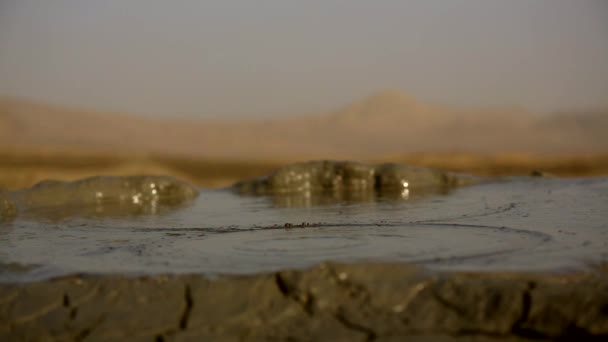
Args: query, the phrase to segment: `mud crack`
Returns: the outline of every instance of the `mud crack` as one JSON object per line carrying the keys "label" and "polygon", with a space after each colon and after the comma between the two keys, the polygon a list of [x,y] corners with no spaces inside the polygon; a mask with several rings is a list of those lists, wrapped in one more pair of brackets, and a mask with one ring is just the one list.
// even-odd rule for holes
{"label": "mud crack", "polygon": [[275,284],[276,284],[279,291],[282,295],[286,297],[290,297],[290,290],[287,284],[284,280],[280,273],[276,273],[275,276]]}
{"label": "mud crack", "polygon": [[[315,299],[310,291],[301,292],[294,289],[284,278],[280,273],[275,273],[275,283],[280,293],[285,297],[299,304],[308,315],[312,317],[315,313],[314,307]],[[370,294],[366,288],[358,284],[350,282],[346,282],[339,277],[333,269],[329,269],[328,274],[332,279],[334,284],[342,291],[346,292],[348,296],[357,302],[369,303]],[[377,333],[372,329],[363,325],[353,321],[349,318],[344,309],[340,307],[334,312],[329,312],[330,315],[345,328],[365,335],[365,341],[374,341],[377,337]]]}
{"label": "mud crack", "polygon": [[435,288],[431,288],[431,289],[430,293],[435,300],[447,309],[448,309],[454,312],[458,315],[461,316],[465,316],[466,312],[462,308],[443,297]]}
{"label": "mud crack", "polygon": [[185,331],[188,327],[191,312],[194,305],[194,301],[192,296],[191,289],[190,285],[186,284],[184,288],[183,294],[183,298],[185,306],[182,312],[179,317],[177,327],[167,329],[164,331],[157,333],[154,337],[154,341],[159,342],[163,342],[168,337],[174,336],[180,331]]}
{"label": "mud crack", "polygon": [[376,332],[370,328],[364,326],[354,322],[350,321],[347,317],[342,311],[343,310],[338,310],[334,316],[338,322],[348,329],[356,331],[362,333],[366,335],[365,341],[374,341],[377,337]]}
{"label": "mud crack", "polygon": [[275,275],[275,283],[280,293],[285,297],[298,303],[306,313],[307,315],[312,316],[314,309],[314,297],[309,291],[302,293],[296,291],[290,287],[278,271]]}
{"label": "mud crack", "polygon": [[81,330],[74,336],[74,340],[78,342],[83,340],[93,333],[93,331],[102,323],[105,318],[106,317],[102,315],[93,323],[89,326]]}
{"label": "mud crack", "polygon": [[63,307],[67,310],[69,310],[69,320],[71,321],[75,320],[78,313],[78,308],[79,307],[71,305],[73,304],[68,293],[64,293],[62,300]]}
{"label": "mud crack", "polygon": [[184,295],[185,307],[180,319],[179,324],[179,329],[181,330],[185,330],[187,329],[191,311],[193,307],[194,304],[191,292],[191,290],[190,286],[186,284],[184,292]]}
{"label": "mud crack", "polygon": [[531,293],[536,286],[535,282],[529,282],[526,288],[522,294],[522,311],[520,315],[514,323],[511,329],[511,331],[515,334],[523,337],[538,338],[542,337],[538,332],[525,328],[524,325],[528,320],[530,313],[532,305],[532,297]]}
{"label": "mud crack", "polygon": [[[336,270],[332,268],[328,268],[328,273],[333,279],[334,283],[341,289],[346,292],[353,302],[352,304],[357,303],[360,307],[362,312],[371,309],[371,292],[363,285],[349,280],[347,274],[337,274]],[[339,307],[334,316],[338,322],[348,329],[359,332],[365,335],[366,337],[365,341],[374,341],[377,337],[377,333],[372,328],[365,326],[350,319],[342,307]]]}
{"label": "mud crack", "polygon": [[604,335],[595,336],[586,329],[577,326],[575,322],[570,323],[562,334],[561,336],[549,336],[546,334],[531,327],[525,327],[526,323],[528,323],[533,304],[532,294],[536,287],[536,282],[530,281],[521,296],[522,310],[520,315],[514,323],[511,329],[511,334],[521,337],[531,339],[549,339],[553,338],[559,340],[583,340],[588,341],[603,340],[608,336]]}

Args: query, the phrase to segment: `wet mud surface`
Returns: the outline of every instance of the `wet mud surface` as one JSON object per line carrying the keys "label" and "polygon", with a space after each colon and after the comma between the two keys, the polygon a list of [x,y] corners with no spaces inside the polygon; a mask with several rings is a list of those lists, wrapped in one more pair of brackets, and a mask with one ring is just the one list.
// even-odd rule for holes
{"label": "wet mud surface", "polygon": [[0,222],[3,222],[11,220],[16,214],[16,208],[14,203],[9,198],[8,194],[2,193],[0,190]]}
{"label": "wet mud surface", "polygon": [[192,200],[198,196],[198,189],[187,183],[168,176],[125,176],[121,177],[97,176],[70,182],[65,182],[53,180],[42,181],[29,188],[9,194],[11,198],[25,216],[37,217],[42,220],[59,220],[75,216],[97,218],[124,216],[156,215],[175,208],[189,204]]}
{"label": "wet mud surface", "polygon": [[413,166],[405,164],[389,163],[376,165],[347,161],[334,161],[324,160],[290,164],[277,169],[270,176],[254,179],[244,180],[236,183],[233,188],[243,194],[268,195],[306,193],[341,193],[345,194],[370,193],[376,192],[382,194],[401,193],[404,189],[431,192],[440,192],[459,185],[471,184],[480,180],[467,175],[444,172],[433,168]]}
{"label": "wet mud surface", "polygon": [[339,338],[349,340],[394,340],[405,335],[419,340],[600,338],[608,336],[608,308],[606,271],[593,266],[608,263],[608,178],[585,178],[517,177],[469,182],[473,178],[443,174],[437,171],[389,166],[377,169],[359,164],[308,164],[284,168],[267,178],[243,181],[231,188],[219,190],[198,189],[168,176],[96,177],[69,183],[47,181],[25,190],[0,195],[0,335],[19,340],[59,339],[64,340],[139,338],[143,340],[186,340],[204,337],[234,340],[310,340]]}
{"label": "wet mud surface", "polygon": [[[305,191],[243,196],[238,189],[198,190],[171,178],[118,178],[94,178],[67,184],[47,182],[11,195],[13,214],[0,227],[0,254],[4,264],[13,263],[29,266],[27,272],[0,271],[0,281],[31,281],[78,272],[95,274],[123,272],[138,274],[169,273],[234,274],[273,271],[281,269],[309,267],[322,261],[363,262],[408,262],[443,270],[576,270],[608,261],[608,178],[567,179],[535,177],[519,177],[433,192],[419,191],[415,188],[402,188],[388,196],[377,189],[349,196]],[[98,184],[106,184],[105,193],[98,188]]]}

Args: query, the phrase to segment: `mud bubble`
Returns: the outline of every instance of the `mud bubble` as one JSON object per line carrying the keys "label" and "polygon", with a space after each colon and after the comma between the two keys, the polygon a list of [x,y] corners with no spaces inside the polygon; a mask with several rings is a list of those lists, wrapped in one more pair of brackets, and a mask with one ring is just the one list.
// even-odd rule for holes
{"label": "mud bubble", "polygon": [[155,214],[163,210],[183,205],[191,201],[198,196],[198,190],[193,186],[187,183],[168,176],[97,176],[70,182],[51,180],[43,181],[27,189],[16,192],[13,196],[18,208],[28,214],[41,215],[51,218],[58,218],[76,215],[82,216],[93,215],[104,215]]}
{"label": "mud bubble", "polygon": [[375,165],[349,161],[338,161],[323,160],[290,164],[277,169],[270,175],[266,177],[243,180],[234,184],[232,188],[239,194],[259,196],[269,195],[275,198],[279,207],[286,203],[296,203],[329,204],[343,200],[351,202],[367,202],[382,198],[391,199],[406,198],[433,193],[445,193],[457,186],[477,183],[480,179],[469,175],[446,172],[431,168],[395,163],[387,163]]}

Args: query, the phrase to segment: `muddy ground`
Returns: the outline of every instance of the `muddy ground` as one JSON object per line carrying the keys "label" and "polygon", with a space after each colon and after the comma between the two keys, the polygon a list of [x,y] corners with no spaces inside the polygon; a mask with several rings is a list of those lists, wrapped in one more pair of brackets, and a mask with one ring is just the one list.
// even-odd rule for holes
{"label": "muddy ground", "polygon": [[[345,264],[324,263],[305,270],[288,270],[250,275],[208,277],[193,274],[140,276],[112,275],[75,275],[34,282],[0,283],[0,341],[93,341],[97,340],[162,341],[200,340],[261,341],[399,341],[405,338],[416,341],[493,340],[608,340],[608,270],[604,265],[584,270],[556,273],[464,272],[436,272],[406,264]],[[98,174],[130,174],[145,173],[168,174],[191,181],[200,186],[224,186],[237,179],[266,174],[280,163],[211,162],[182,159],[63,156],[51,155],[45,157],[5,153],[0,161],[0,187],[11,190],[31,185],[42,179],[53,178],[67,180]],[[419,165],[429,165],[455,171],[484,175],[527,174],[535,170],[566,176],[608,175],[608,158],[579,156],[557,159],[506,157],[453,156],[447,159],[428,155],[408,157]],[[0,264],[0,272],[18,272],[24,265]]]}
{"label": "muddy ground", "polygon": [[311,269],[300,271],[287,271],[249,276],[227,277],[210,280],[197,275],[139,277],[109,276],[99,277],[73,276],[37,283],[0,285],[0,339],[5,340],[72,340],[187,341],[191,340],[264,341],[396,341],[405,339],[417,341],[490,340],[602,340],[608,337],[608,278],[602,270],[578,274],[432,273],[404,264],[351,265],[325,263]]}

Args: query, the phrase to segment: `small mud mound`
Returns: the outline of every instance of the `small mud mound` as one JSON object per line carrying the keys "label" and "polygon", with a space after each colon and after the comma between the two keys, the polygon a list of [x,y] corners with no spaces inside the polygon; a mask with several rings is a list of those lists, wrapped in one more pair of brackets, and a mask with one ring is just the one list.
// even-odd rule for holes
{"label": "small mud mound", "polygon": [[46,217],[52,219],[58,219],[72,216],[150,214],[154,214],[164,209],[179,206],[192,200],[198,196],[198,190],[189,184],[168,176],[98,176],[71,182],[66,182],[51,180],[41,182],[28,189],[20,191],[14,194],[17,204],[29,215]]}
{"label": "small mud mound", "polygon": [[470,184],[475,182],[474,177],[443,172],[435,169],[408,165],[390,163],[378,165],[372,165],[346,161],[329,161],[325,160],[291,164],[278,169],[268,177],[246,180],[236,183],[233,187],[238,193],[256,195],[270,195],[331,193],[347,195],[354,194],[363,194],[362,197],[374,192],[397,193],[401,194],[404,190],[419,192],[440,192],[458,185]]}

